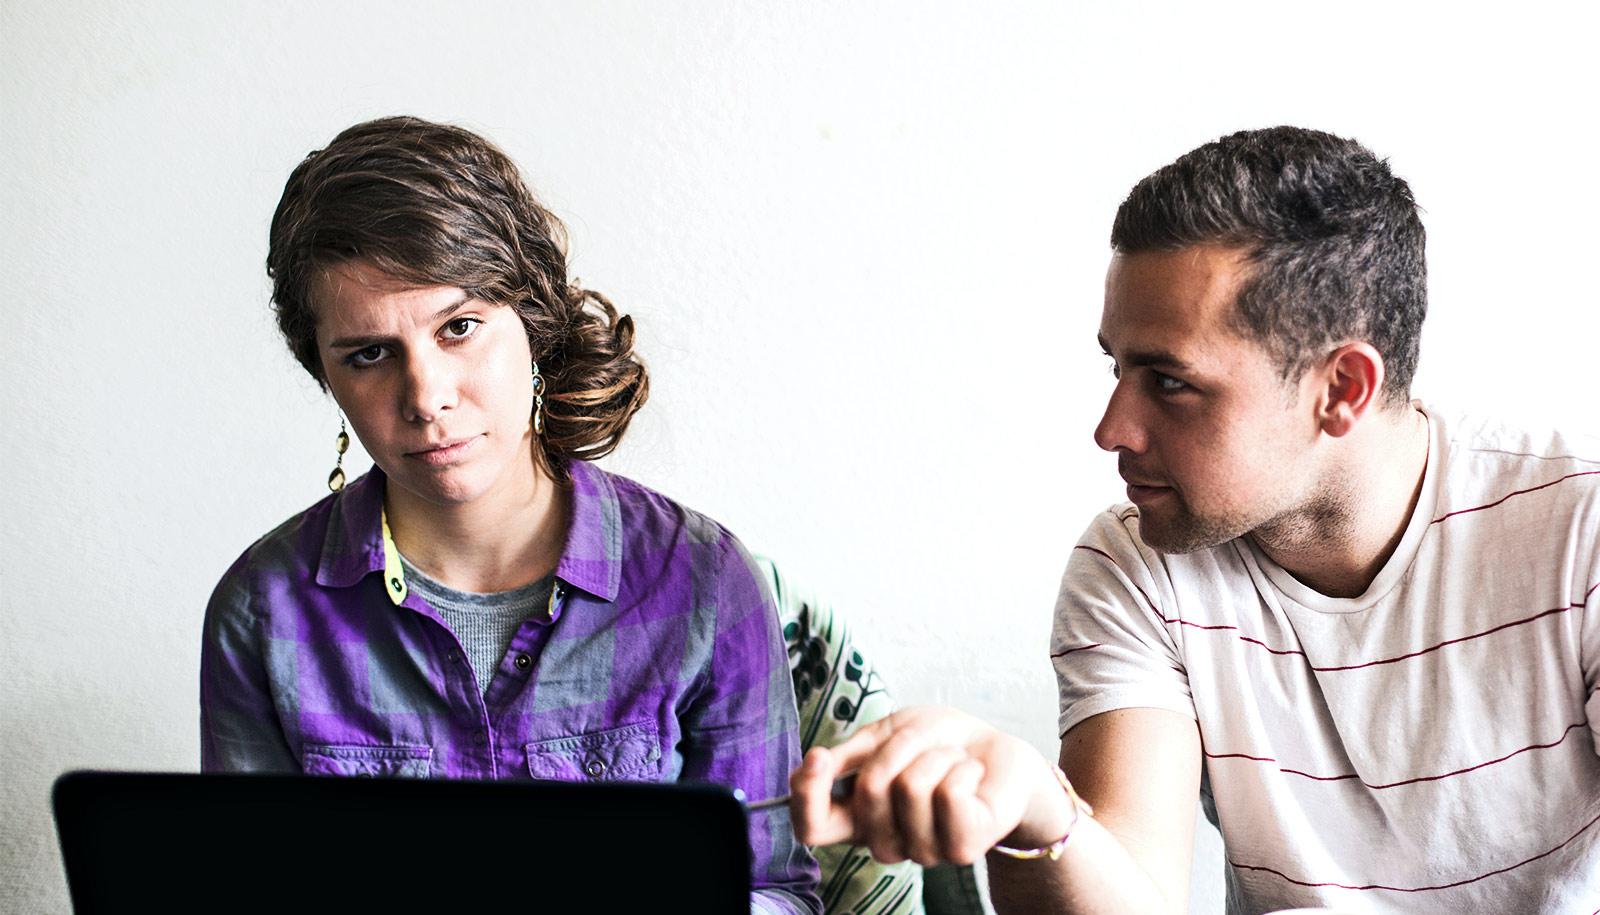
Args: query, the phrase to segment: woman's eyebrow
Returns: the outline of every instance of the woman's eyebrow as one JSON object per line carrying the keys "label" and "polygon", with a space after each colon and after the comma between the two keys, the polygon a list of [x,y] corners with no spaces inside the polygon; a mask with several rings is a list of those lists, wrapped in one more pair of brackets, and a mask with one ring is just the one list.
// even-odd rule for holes
{"label": "woman's eyebrow", "polygon": [[446,318],[467,304],[472,298],[470,294],[463,292],[460,298],[435,313],[430,319],[430,323],[436,323]]}
{"label": "woman's eyebrow", "polygon": [[[394,342],[399,337],[380,335],[363,335],[337,338],[328,344],[329,348],[360,348]],[[430,317],[428,323],[435,324],[447,318],[472,301],[471,295],[463,292],[462,296]]]}
{"label": "woman's eyebrow", "polygon": [[398,338],[390,336],[369,335],[363,336],[342,337],[329,342],[328,346],[333,349],[350,348],[364,348],[374,345],[379,345],[392,342]]}

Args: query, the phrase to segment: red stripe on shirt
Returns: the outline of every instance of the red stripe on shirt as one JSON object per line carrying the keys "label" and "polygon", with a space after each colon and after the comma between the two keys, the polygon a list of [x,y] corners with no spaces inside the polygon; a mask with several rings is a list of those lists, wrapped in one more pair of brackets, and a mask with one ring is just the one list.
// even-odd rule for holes
{"label": "red stripe on shirt", "polygon": [[[1103,551],[1093,547],[1079,544],[1073,548],[1077,550],[1083,550],[1100,555],[1104,558],[1115,568],[1125,576],[1145,600],[1148,606],[1160,616],[1160,612],[1154,602],[1136,581],[1124,571],[1111,555]],[[1220,627],[1224,628],[1237,628],[1235,627]]]}
{"label": "red stripe on shirt", "polygon": [[[1566,606],[1553,608],[1479,632],[1447,640],[1420,650],[1392,657],[1343,665],[1327,666],[1308,665],[1311,670],[1318,672],[1337,672],[1394,663],[1433,652],[1450,645],[1477,639],[1500,631],[1536,621],[1544,617],[1561,614],[1586,607],[1589,599],[1600,586],[1599,581],[1584,593],[1584,601],[1574,602]],[[1208,625],[1195,623],[1181,618],[1165,616],[1137,583],[1132,580],[1110,555],[1094,547],[1079,545],[1074,548],[1094,553],[1103,557],[1128,578],[1157,618],[1168,624],[1178,624],[1201,630],[1230,630],[1238,632],[1240,627],[1232,625]],[[1304,650],[1274,648],[1259,639],[1240,634],[1236,637],[1278,655],[1305,655]]]}
{"label": "red stripe on shirt", "polygon": [[1059,658],[1078,651],[1093,649],[1103,647],[1102,643],[1092,643],[1080,646],[1053,653],[1049,656],[1053,659]]}
{"label": "red stripe on shirt", "polygon": [[[1537,749],[1553,748],[1564,742],[1572,731],[1585,726],[1583,721],[1568,726],[1555,741],[1527,746],[1495,759],[1453,771],[1435,775],[1421,776],[1388,783],[1372,783],[1361,780],[1361,784],[1370,789],[1378,790],[1431,781],[1435,781],[1475,771],[1507,760],[1522,753]],[[1279,771],[1318,781],[1337,781],[1355,779],[1359,780],[1359,776],[1353,773],[1333,776],[1322,776],[1295,769],[1279,767]],[[1278,763],[1278,759],[1239,753],[1212,753],[1203,751],[1206,757],[1212,759],[1240,758],[1263,763]]]}
{"label": "red stripe on shirt", "polygon": [[1480,632],[1444,641],[1424,649],[1390,658],[1348,665],[1321,667],[1312,666],[1313,670],[1321,672],[1350,670],[1393,663],[1433,652],[1450,645],[1472,640],[1511,628],[1535,621],[1548,616],[1566,613],[1573,609],[1580,609],[1586,606],[1588,596],[1593,594],[1595,587],[1591,587],[1585,596],[1585,601],[1572,603],[1565,607],[1553,608],[1525,618],[1505,623]]}
{"label": "red stripe on shirt", "polygon": [[1296,879],[1272,868],[1256,865],[1245,865],[1229,860],[1230,866],[1243,870],[1259,871],[1272,874],[1290,883],[1311,888],[1336,888],[1352,890],[1379,890],[1406,893],[1415,893],[1451,889],[1476,882],[1505,873],[1553,854],[1570,844],[1600,821],[1600,815],[1597,815],[1568,838],[1554,847],[1520,862],[1473,877],[1445,884],[1417,887],[1400,887],[1376,884],[1352,885],[1329,882],[1312,882]]}
{"label": "red stripe on shirt", "polygon": [[1497,506],[1515,496],[1529,493],[1541,490],[1573,478],[1600,474],[1600,471],[1586,471],[1566,475],[1550,482],[1526,489],[1514,491],[1493,502],[1471,508],[1453,511],[1432,520],[1429,524],[1437,524],[1449,518],[1459,515],[1480,511]]}

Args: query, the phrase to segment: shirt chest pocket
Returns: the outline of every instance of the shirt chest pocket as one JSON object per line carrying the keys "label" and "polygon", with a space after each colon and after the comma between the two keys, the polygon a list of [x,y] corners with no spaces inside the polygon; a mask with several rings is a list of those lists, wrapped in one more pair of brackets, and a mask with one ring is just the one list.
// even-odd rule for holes
{"label": "shirt chest pocket", "polygon": [[302,767],[305,774],[353,777],[397,777],[426,778],[430,776],[432,748],[425,746],[353,746],[306,744],[302,756]]}
{"label": "shirt chest pocket", "polygon": [[573,736],[534,741],[526,745],[529,774],[535,778],[568,781],[609,780],[658,781],[661,770],[661,752],[657,727],[653,722],[642,722]]}

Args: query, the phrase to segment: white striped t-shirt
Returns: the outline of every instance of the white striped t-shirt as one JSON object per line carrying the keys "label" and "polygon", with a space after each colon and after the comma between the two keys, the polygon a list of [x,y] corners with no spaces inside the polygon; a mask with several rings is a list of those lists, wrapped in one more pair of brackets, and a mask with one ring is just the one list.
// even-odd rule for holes
{"label": "white striped t-shirt", "polygon": [[1396,551],[1362,597],[1331,599],[1303,586],[1243,538],[1187,555],[1161,555],[1138,539],[1136,507],[1121,504],[1098,516],[1071,555],[1058,602],[1051,649],[1059,683],[1062,733],[1094,714],[1127,707],[1169,708],[1198,720],[1209,786],[1226,848],[1230,913],[1319,905],[1360,911],[1592,913],[1600,909],[1600,464],[1600,441],[1551,433],[1533,434],[1479,421],[1452,421],[1428,408],[1430,448],[1420,500]]}

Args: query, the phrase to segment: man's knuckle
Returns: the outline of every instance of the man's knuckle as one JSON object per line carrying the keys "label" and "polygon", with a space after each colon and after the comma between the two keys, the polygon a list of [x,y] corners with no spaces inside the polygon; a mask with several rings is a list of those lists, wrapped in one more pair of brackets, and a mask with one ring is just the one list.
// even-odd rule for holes
{"label": "man's knuckle", "polygon": [[905,803],[919,802],[924,798],[928,797],[933,787],[930,778],[920,773],[904,772],[894,782],[892,788],[896,802]]}
{"label": "man's knuckle", "polygon": [[955,807],[958,802],[965,794],[965,789],[958,785],[954,784],[949,780],[945,780],[932,790],[933,801],[943,810],[947,811]]}
{"label": "man's knuckle", "polygon": [[863,799],[875,803],[884,801],[888,795],[889,785],[889,776],[881,772],[875,772],[859,774],[853,791]]}
{"label": "man's knuckle", "polygon": [[900,852],[898,844],[888,840],[880,839],[870,844],[872,855],[875,859],[883,863],[898,863],[906,859]]}

